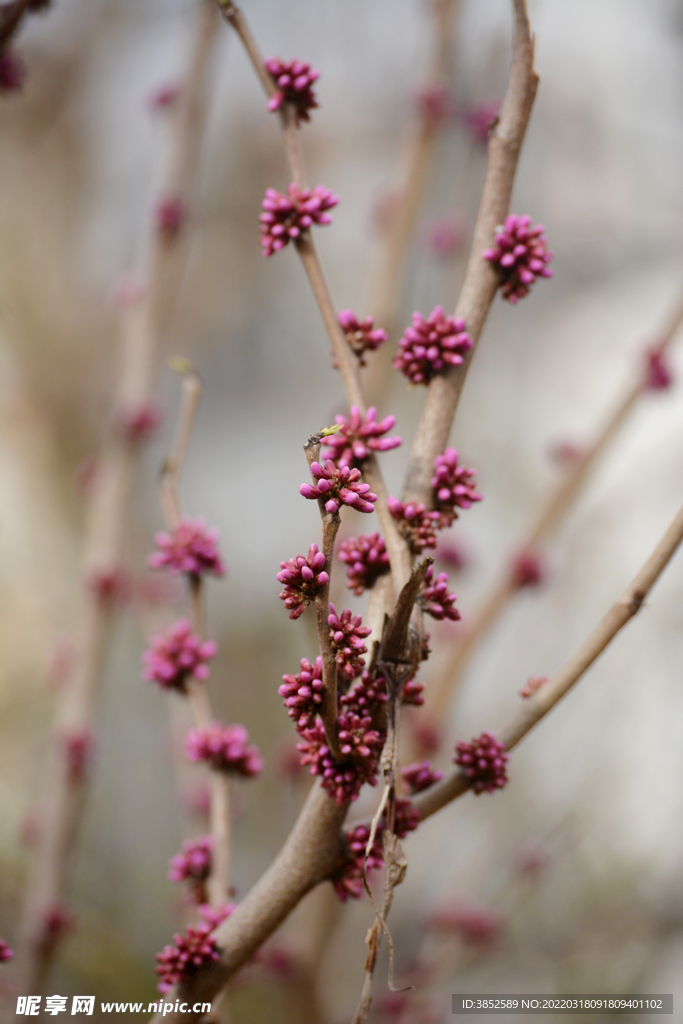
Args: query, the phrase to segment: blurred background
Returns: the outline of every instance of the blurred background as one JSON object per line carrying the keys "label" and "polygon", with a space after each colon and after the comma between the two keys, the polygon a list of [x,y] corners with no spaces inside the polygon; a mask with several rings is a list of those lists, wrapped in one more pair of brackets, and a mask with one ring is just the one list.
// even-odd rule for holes
{"label": "blurred background", "polygon": [[[191,358],[206,382],[181,488],[183,507],[219,528],[229,577],[209,585],[209,630],[219,643],[210,690],[223,720],[244,722],[267,759],[261,779],[238,787],[233,875],[238,899],[257,879],[287,836],[308,783],[289,764],[295,736],[277,693],[280,677],[316,654],[314,621],[290,622],[278,597],[277,566],[318,539],[318,511],[297,493],[306,473],[302,442],[346,407],[322,324],[294,250],[261,259],[257,220],[264,189],[288,185],[279,131],[236,37],[219,24],[212,60],[207,125],[188,228],[191,240],[187,270],[155,370],[154,394],[164,420],[142,455],[125,533],[133,596],[117,616],[100,690],[93,778],[65,897],[78,924],[65,940],[48,990],[118,1000],[154,999],[154,955],[184,923],[183,897],[164,875],[184,836],[202,831],[201,773],[178,767],[179,708],[139,676],[145,637],[184,611],[182,588],[161,590],[144,564],[162,519],[156,483],[177,415],[180,384],[165,362],[175,352]],[[107,435],[120,350],[116,285],[144,267],[154,204],[169,144],[168,112],[149,102],[159,87],[183,79],[198,6],[189,0],[56,0],[22,27],[14,48],[27,68],[23,88],[0,96],[0,937],[16,942],[32,856],[41,828],[51,727],[77,657],[88,469]],[[568,698],[514,752],[505,793],[459,800],[405,841],[409,872],[392,909],[398,980],[417,984],[417,995],[389,997],[384,960],[376,973],[375,1019],[435,1023],[450,1019],[450,992],[672,992],[682,998],[683,908],[683,558],[677,557],[636,619]],[[555,273],[515,309],[497,298],[472,367],[452,438],[485,495],[451,530],[465,564],[451,579],[465,623],[506,561],[542,498],[567,468],[551,455],[558,443],[591,441],[642,365],[644,347],[655,342],[683,287],[683,4],[677,0],[529,0],[541,85],[520,163],[512,208],[546,225]],[[336,306],[376,314],[378,273],[387,249],[387,230],[427,105],[424,98],[436,47],[434,8],[419,1],[246,0],[244,10],[264,55],[307,59],[322,72],[316,88],[320,106],[302,135],[309,176],[341,196],[332,225],[315,233]],[[601,461],[546,552],[547,579],[516,597],[477,652],[448,713],[448,738],[433,763],[446,770],[454,741],[500,728],[515,713],[526,678],[552,674],[576,648],[646,558],[683,499],[683,401],[676,385],[643,397]],[[486,159],[476,114],[495,110],[505,90],[510,52],[510,5],[504,0],[455,0],[447,111],[438,123],[390,323],[391,342],[366,372],[381,415],[396,414],[404,446],[381,457],[390,492],[397,495],[424,395],[391,370],[389,360],[412,311],[454,306],[468,251]],[[330,885],[307,901],[223,1003],[224,1019],[344,1022],[357,1004],[372,912],[367,898],[337,913]],[[451,633],[437,624],[423,679],[427,686]],[[361,612],[364,602],[348,594],[338,565],[333,600]],[[346,536],[378,528],[350,511],[341,528]],[[676,379],[683,368],[683,337],[670,353]],[[374,791],[364,796],[353,818],[373,807]],[[2,981],[12,994],[11,964]]]}

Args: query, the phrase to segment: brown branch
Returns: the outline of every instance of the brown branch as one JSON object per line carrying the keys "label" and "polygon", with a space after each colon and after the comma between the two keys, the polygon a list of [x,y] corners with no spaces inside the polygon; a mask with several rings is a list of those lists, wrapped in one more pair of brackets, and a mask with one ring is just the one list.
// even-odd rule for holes
{"label": "brown branch", "polygon": [[[123,428],[127,415],[141,409],[149,400],[154,365],[161,337],[184,271],[186,250],[183,231],[177,239],[165,238],[155,227],[151,235],[147,287],[143,298],[122,324],[122,363],[111,428],[100,461],[99,477],[89,511],[84,560],[87,585],[80,617],[78,647],[81,654],[55,730],[60,746],[50,778],[49,816],[37,858],[24,915],[19,963],[22,973],[21,991],[39,993],[55,954],[56,944],[47,945],[44,941],[46,913],[62,901],[69,861],[80,824],[88,782],[88,772],[72,772],[61,748],[66,735],[92,738],[97,700],[114,613],[113,602],[93,583],[120,572],[124,551],[124,526],[127,521],[140,445],[130,439]],[[205,115],[205,90],[209,56],[218,21],[213,6],[203,0],[198,5],[198,25],[190,57],[185,87],[179,97],[177,113],[172,124],[171,157],[162,195],[187,196],[191,190]]]}
{"label": "brown branch", "polygon": [[[582,677],[624,626],[638,613],[650,591],[661,575],[683,540],[683,506],[666,532],[631,583],[578,650],[553,677],[549,680],[530,698],[526,699],[520,712],[498,735],[507,750],[513,749],[536,724],[542,720]],[[413,800],[423,819],[431,815],[468,790],[467,779],[458,768]]]}
{"label": "brown branch", "polygon": [[[562,478],[545,499],[527,531],[513,549],[518,552],[537,552],[540,545],[556,531],[575,502],[594,467],[649,390],[642,366],[638,366],[636,379],[630,384],[592,443],[579,452],[569,465]],[[425,710],[434,717],[439,717],[445,712],[449,698],[458,686],[474,652],[482,640],[499,619],[509,602],[520,591],[507,565],[501,576],[484,598],[465,632],[453,640],[451,654],[429,688]],[[681,294],[657,338],[657,350],[662,353],[668,349],[683,324],[683,294]]]}
{"label": "brown branch", "polygon": [[482,253],[492,243],[497,225],[503,222],[508,212],[518,159],[537,88],[538,78],[533,68],[534,49],[524,0],[513,0],[515,23],[512,64],[507,90],[496,126],[490,131],[487,168],[471,251],[462,289],[454,317],[464,320],[473,344],[462,365],[437,376],[430,383],[422,416],[416,432],[406,477],[402,499],[428,503],[431,495],[430,482],[435,458],[445,450],[466,375],[499,284],[499,278],[494,268],[482,258]]}

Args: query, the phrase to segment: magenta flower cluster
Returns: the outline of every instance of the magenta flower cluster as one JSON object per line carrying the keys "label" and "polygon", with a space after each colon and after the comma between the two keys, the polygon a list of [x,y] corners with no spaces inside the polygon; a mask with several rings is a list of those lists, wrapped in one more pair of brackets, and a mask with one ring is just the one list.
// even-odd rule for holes
{"label": "magenta flower cluster", "polygon": [[168,944],[156,957],[158,964],[156,971],[160,978],[157,988],[162,993],[168,992],[175,985],[192,976],[204,965],[219,960],[219,949],[211,933],[212,929],[209,923],[205,922],[195,926],[190,926],[184,934],[176,933],[173,938],[175,944]]}
{"label": "magenta flower cluster", "polygon": [[673,374],[665,353],[664,347],[660,345],[646,350],[645,385],[649,390],[665,390],[672,386],[673,380]]}
{"label": "magenta flower cluster", "polygon": [[206,680],[209,675],[208,661],[214,657],[217,652],[217,644],[210,640],[203,641],[192,632],[190,623],[186,620],[180,620],[168,629],[165,634],[152,636],[150,649],[144,652],[143,659],[145,666],[142,677],[149,681],[153,681],[163,688],[176,690],[185,694],[187,680],[190,675],[199,680]]}
{"label": "magenta flower cluster", "polygon": [[358,358],[360,366],[365,366],[366,362],[364,357],[366,351],[376,351],[389,337],[384,330],[374,327],[373,318],[369,316],[360,322],[355,314],[350,308],[340,312],[338,316],[339,322],[345,333],[348,342],[352,350]]}
{"label": "magenta flower cluster", "polygon": [[279,596],[289,611],[289,617],[294,620],[301,615],[309,603],[314,600],[319,590],[329,582],[329,576],[325,569],[326,559],[324,553],[319,551],[316,544],[312,544],[307,556],[299,555],[286,562],[281,562],[277,580],[286,586]]}
{"label": "magenta flower cluster", "polygon": [[506,766],[509,756],[501,742],[491,733],[485,732],[469,743],[462,741],[457,744],[454,762],[462,768],[468,780],[470,788],[478,795],[484,791],[491,793],[503,788],[508,780]]}
{"label": "magenta flower cluster", "polygon": [[323,499],[326,512],[336,514],[343,503],[363,513],[371,513],[378,496],[371,492],[368,484],[362,483],[360,470],[344,466],[337,467],[329,458],[323,465],[314,461],[310,467],[312,476],[317,480],[316,486],[305,483],[300,485],[299,491],[306,499]]}
{"label": "magenta flower cluster", "polygon": [[529,293],[531,286],[538,277],[551,278],[554,272],[546,265],[552,260],[553,254],[546,248],[545,229],[543,225],[531,226],[531,218],[526,215],[517,215],[511,214],[506,219],[504,226],[500,227],[496,235],[494,247],[486,250],[482,257],[496,267],[501,280],[503,297],[513,305]]}
{"label": "magenta flower cluster", "polygon": [[360,715],[350,710],[341,712],[338,716],[338,734],[341,751],[346,759],[342,764],[336,761],[329,750],[322,725],[318,722],[311,728],[302,732],[303,740],[296,745],[301,754],[301,766],[310,765],[310,773],[321,777],[321,784],[339,805],[356,800],[364,783],[376,784],[379,758],[384,740],[382,734],[374,728],[371,715]]}
{"label": "magenta flower cluster", "polygon": [[3,940],[0,940],[0,962],[10,961],[14,957],[14,953],[10,946]]}
{"label": "magenta flower cluster", "polygon": [[[349,898],[356,899],[361,898],[363,891],[363,867],[365,862],[366,872],[380,868],[383,864],[383,853],[382,834],[387,824],[384,817],[380,823],[366,861],[365,856],[368,841],[370,837],[370,829],[364,825],[359,825],[345,834],[347,853],[346,859],[331,877],[337,895],[342,902],[346,902]],[[398,798],[395,805],[394,833],[400,838],[404,838],[410,832],[417,828],[420,820],[419,813],[408,800]]]}
{"label": "magenta flower cluster", "polygon": [[321,73],[312,68],[310,64],[299,60],[285,61],[279,58],[272,58],[265,61],[265,67],[277,86],[277,90],[269,100],[267,106],[268,110],[272,112],[278,111],[286,103],[291,104],[294,109],[297,123],[310,120],[309,111],[318,107],[317,100],[312,88]]}
{"label": "magenta flower cluster", "polygon": [[187,220],[188,213],[187,206],[183,199],[178,197],[165,197],[158,201],[154,210],[154,219],[157,230],[168,241],[172,241],[181,231]]}
{"label": "magenta flower cluster", "polygon": [[518,589],[538,586],[543,583],[546,577],[546,571],[540,556],[532,550],[522,550],[513,557],[510,570],[512,585]]}
{"label": "magenta flower cluster", "polygon": [[213,722],[208,725],[192,729],[186,737],[186,754],[191,761],[207,761],[213,769],[250,778],[257,776],[263,768],[263,761],[258,748],[255,744],[250,744],[247,728],[239,723],[224,727],[220,722]]}
{"label": "magenta flower cluster", "polygon": [[363,418],[357,406],[351,406],[349,420],[339,414],[335,418],[340,429],[337,433],[326,437],[324,442],[327,447],[324,453],[325,458],[333,461],[337,467],[358,467],[372,451],[386,451],[400,446],[403,440],[399,437],[382,437],[396,424],[396,419],[392,414],[377,422],[377,410],[371,406]]}
{"label": "magenta flower cluster", "polygon": [[353,616],[350,609],[345,609],[338,617],[333,604],[330,604],[330,613],[328,617],[328,623],[330,627],[330,638],[339,672],[346,682],[351,681],[360,675],[365,665],[362,655],[367,653],[367,648],[363,642],[371,633],[371,629],[362,625],[362,619],[360,615]]}
{"label": "magenta flower cluster", "polygon": [[425,790],[443,778],[443,771],[433,770],[428,762],[417,762],[402,768],[402,775],[412,794]]}
{"label": "magenta flower cluster", "polygon": [[297,730],[301,732],[314,726],[319,706],[322,702],[322,694],[324,689],[322,681],[322,660],[319,655],[313,665],[304,658],[300,660],[301,671],[295,675],[283,675],[283,684],[279,687],[278,694],[284,698],[284,703],[289,717],[295,721]]}
{"label": "magenta flower cluster", "polygon": [[449,367],[461,364],[465,353],[472,347],[472,342],[465,329],[465,322],[445,315],[442,307],[437,306],[426,320],[420,313],[414,312],[412,319],[412,326],[408,328],[399,343],[399,349],[393,360],[393,367],[400,371],[414,384],[428,384],[434,376]]}
{"label": "magenta flower cluster", "polygon": [[375,715],[381,705],[385,704],[387,699],[385,682],[383,677],[372,678],[370,671],[366,670],[362,673],[361,678],[349,692],[341,696],[339,702],[341,707],[355,712],[360,715]]}
{"label": "magenta flower cluster", "polygon": [[391,495],[388,499],[389,511],[398,524],[400,531],[409,543],[414,555],[425,549],[434,549],[436,545],[436,532],[441,526],[441,517],[439,512],[435,510],[427,511],[425,504],[414,502],[403,503]]}
{"label": "magenta flower cluster", "polygon": [[206,894],[205,883],[211,872],[212,868],[213,838],[207,835],[194,840],[188,840],[183,843],[181,852],[173,856],[170,861],[167,877],[171,882],[180,882],[187,881],[191,884],[196,904],[202,904],[206,902]]}
{"label": "magenta flower cluster", "polygon": [[277,251],[287,246],[291,240],[296,240],[314,224],[325,225],[332,222],[332,218],[327,211],[337,205],[339,200],[331,191],[319,185],[311,189],[300,187],[294,183],[290,183],[286,196],[271,188],[267,188],[262,205],[263,212],[260,216],[261,244],[264,256],[271,256]]}
{"label": "magenta flower cluster", "polygon": [[461,617],[459,612],[455,607],[456,595],[448,590],[448,573],[442,572],[434,578],[433,566],[430,566],[423,581],[419,596],[420,603],[425,612],[437,620],[449,619],[457,622]]}
{"label": "magenta flower cluster", "polygon": [[384,541],[379,532],[346,540],[339,547],[338,556],[341,561],[347,565],[347,586],[359,597],[365,590],[373,587],[378,577],[389,572],[390,567],[389,558]]}
{"label": "magenta flower cluster", "polygon": [[23,86],[26,75],[26,67],[23,60],[15,53],[11,50],[7,50],[0,55],[0,93],[19,91]]}
{"label": "magenta flower cluster", "polygon": [[160,532],[155,535],[155,542],[159,550],[148,558],[149,567],[167,569],[173,573],[185,573],[197,577],[207,574],[222,576],[225,571],[218,549],[218,530],[207,527],[205,520],[201,517],[194,520],[184,517],[172,532]]}
{"label": "magenta flower cluster", "polygon": [[442,526],[450,526],[457,515],[457,508],[468,509],[475,502],[482,500],[482,496],[476,492],[475,470],[458,465],[459,454],[455,448],[447,448],[443,454],[436,457],[435,462],[434,475],[430,481],[435,493],[435,505],[445,520]]}

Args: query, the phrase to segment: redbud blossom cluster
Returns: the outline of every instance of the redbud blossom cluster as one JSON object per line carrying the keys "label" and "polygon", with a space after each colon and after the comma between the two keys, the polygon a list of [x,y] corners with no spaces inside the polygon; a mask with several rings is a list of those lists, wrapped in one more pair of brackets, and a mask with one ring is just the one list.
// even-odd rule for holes
{"label": "redbud blossom cluster", "polygon": [[314,726],[319,707],[322,702],[324,688],[322,680],[322,660],[319,655],[313,665],[305,659],[301,659],[301,671],[295,675],[283,675],[283,684],[279,687],[278,694],[284,698],[284,703],[289,717],[295,720],[297,731],[301,732]]}
{"label": "redbud blossom cluster", "polygon": [[250,743],[246,727],[240,724],[235,724],[225,727],[219,722],[213,722],[206,726],[193,729],[186,736],[186,754],[191,761],[207,761],[214,770],[240,775],[245,778],[251,778],[259,775],[263,767],[263,762],[258,747]]}
{"label": "redbud blossom cluster", "polygon": [[411,327],[407,328],[399,343],[399,349],[393,360],[393,367],[400,371],[414,384],[428,384],[434,376],[449,367],[459,365],[463,362],[463,356],[472,346],[471,340],[465,329],[465,322],[445,315],[442,307],[437,306],[426,320],[418,311],[413,314]]}
{"label": "redbud blossom cluster", "polygon": [[365,589],[372,589],[378,577],[389,572],[390,567],[389,558],[384,541],[379,532],[346,540],[339,546],[338,558],[347,565],[347,586],[359,597]]}
{"label": "redbud blossom cluster", "polygon": [[276,575],[279,582],[285,584],[285,588],[279,596],[289,611],[289,617],[294,620],[301,615],[309,603],[314,600],[318,591],[328,583],[329,575],[324,569],[326,562],[325,555],[312,543],[307,556],[299,555],[289,561],[280,563],[280,572]]}
{"label": "redbud blossom cluster", "polygon": [[298,60],[284,61],[279,58],[272,58],[265,61],[265,67],[277,86],[277,90],[269,100],[267,106],[268,110],[272,112],[278,111],[286,103],[291,104],[295,112],[296,123],[310,120],[309,110],[317,108],[318,104],[312,87],[319,77],[320,72],[312,68],[310,64]]}
{"label": "redbud blossom cluster", "polygon": [[363,513],[371,513],[378,496],[370,491],[369,485],[360,482],[361,476],[360,470],[345,466],[337,467],[329,458],[322,466],[314,461],[310,467],[312,476],[318,481],[315,486],[305,483],[300,485],[299,491],[306,499],[323,499],[326,512],[330,514],[336,514],[343,503]]}
{"label": "redbud blossom cluster", "polygon": [[449,619],[457,622],[461,617],[459,612],[455,607],[456,595],[448,591],[448,573],[442,572],[434,579],[433,567],[430,566],[425,575],[419,594],[419,601],[425,612],[437,620]]}
{"label": "redbud blossom cluster", "polygon": [[196,926],[189,926],[185,934],[175,933],[174,944],[168,944],[156,957],[158,964],[155,970],[160,977],[158,989],[162,993],[168,992],[174,985],[192,976],[204,965],[219,959],[219,950],[211,933],[213,930],[207,921]]}
{"label": "redbud blossom cluster", "polygon": [[458,465],[459,454],[455,448],[447,448],[443,454],[436,457],[431,485],[435,493],[435,505],[445,519],[444,526],[449,526],[457,516],[457,508],[468,509],[475,502],[482,500],[482,496],[476,492],[475,470]]}
{"label": "redbud blossom cluster", "polygon": [[197,903],[204,903],[206,899],[206,893],[204,884],[212,871],[213,838],[207,835],[194,840],[188,840],[183,843],[181,852],[173,856],[170,861],[167,877],[172,882],[188,881],[191,885]]}
{"label": "redbud blossom cluster", "polygon": [[13,959],[14,953],[10,946],[4,941],[0,939],[0,962],[7,961]]}
{"label": "redbud blossom cluster", "polygon": [[184,517],[172,532],[160,532],[155,535],[155,543],[160,550],[149,557],[148,564],[153,568],[164,568],[173,573],[185,573],[197,577],[207,574],[222,576],[225,571],[218,549],[218,530],[207,527],[205,520],[201,517],[194,520]]}
{"label": "redbud blossom cluster", "polygon": [[[386,818],[383,817],[376,832],[375,838],[366,859],[366,850],[371,831],[364,825],[359,825],[345,834],[347,858],[331,877],[337,895],[343,903],[350,898],[359,899],[363,892],[363,867],[365,863],[366,874],[383,866],[383,853],[382,834],[386,826]],[[395,804],[394,834],[403,839],[410,832],[416,829],[420,820],[419,813],[408,800],[398,798]]]}
{"label": "redbud blossom cluster", "polygon": [[301,753],[301,765],[310,765],[310,774],[321,776],[321,784],[339,805],[356,799],[365,783],[376,785],[379,759],[384,740],[383,735],[373,727],[372,718],[368,715],[361,716],[351,711],[342,711],[338,717],[338,734],[341,751],[346,759],[342,764],[336,761],[328,748],[323,727],[318,723],[311,729],[302,732],[303,739],[296,747]]}
{"label": "redbud blossom cluster", "polygon": [[340,675],[347,681],[351,681],[361,674],[365,664],[362,654],[367,653],[367,648],[362,641],[371,634],[371,629],[362,625],[362,619],[360,615],[353,616],[350,610],[346,609],[338,617],[335,611],[334,605],[330,603],[330,613],[328,617],[328,623],[330,627],[330,638],[336,661]]}
{"label": "redbud blossom cluster", "polygon": [[440,512],[434,510],[428,511],[424,504],[415,502],[402,503],[393,496],[389,496],[387,504],[392,517],[397,521],[400,531],[408,542],[413,553],[417,554],[425,549],[434,549],[436,545],[436,530],[440,528],[441,522]]}
{"label": "redbud blossom cluster", "polygon": [[366,351],[373,351],[378,349],[388,338],[387,332],[373,326],[373,318],[369,316],[360,322],[355,314],[350,308],[340,312],[338,316],[339,322],[345,333],[349,345],[359,360],[359,366],[365,366],[366,362],[364,356]]}
{"label": "redbud blossom cluster", "polygon": [[180,620],[163,635],[156,635],[151,638],[151,648],[143,653],[144,668],[143,678],[149,681],[153,681],[163,688],[176,690],[185,694],[188,675],[200,680],[206,680],[209,675],[208,661],[214,657],[217,652],[217,644],[210,640],[203,641],[192,632],[190,623],[186,620]]}
{"label": "redbud blossom cluster", "polygon": [[443,771],[433,770],[428,762],[418,762],[407,766],[402,769],[402,775],[412,794],[425,790],[443,778]]}
{"label": "redbud blossom cluster", "polygon": [[478,795],[485,791],[491,793],[504,787],[508,780],[506,766],[509,756],[501,742],[491,733],[485,732],[469,743],[462,741],[457,744],[454,762],[463,769],[471,789]]}
{"label": "redbud blossom cluster", "polygon": [[267,188],[262,205],[263,212],[259,217],[261,234],[260,243],[263,248],[263,256],[270,256],[288,245],[291,240],[296,240],[314,224],[325,225],[332,222],[332,218],[327,211],[337,205],[339,200],[331,191],[319,185],[311,189],[300,187],[295,183],[290,183],[286,196],[271,188]]}
{"label": "redbud blossom cluster", "polygon": [[538,277],[551,278],[554,272],[546,265],[552,260],[553,253],[546,249],[545,229],[543,225],[531,226],[531,218],[526,215],[517,215],[511,214],[506,219],[504,226],[498,228],[494,247],[483,252],[483,258],[495,266],[500,276],[502,287],[502,297],[514,305],[529,293],[531,286]]}
{"label": "redbud blossom cluster", "polygon": [[358,467],[372,451],[386,451],[400,446],[403,440],[399,437],[382,437],[396,424],[396,419],[392,414],[379,421],[376,420],[377,410],[371,406],[363,418],[357,406],[351,406],[349,420],[342,415],[335,416],[336,422],[340,428],[337,433],[326,437],[324,442],[327,447],[324,456],[332,461],[339,467],[345,466]]}

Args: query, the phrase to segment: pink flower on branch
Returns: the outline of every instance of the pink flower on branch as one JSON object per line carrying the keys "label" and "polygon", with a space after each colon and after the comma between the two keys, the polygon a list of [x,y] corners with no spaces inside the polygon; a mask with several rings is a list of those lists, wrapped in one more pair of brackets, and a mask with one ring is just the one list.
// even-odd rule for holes
{"label": "pink flower on branch", "polygon": [[438,511],[427,511],[424,504],[413,502],[403,503],[391,496],[388,499],[389,511],[398,524],[400,531],[410,545],[412,551],[415,555],[425,549],[434,549],[436,545],[436,532],[441,526],[441,517]]}
{"label": "pink flower on branch", "polygon": [[312,189],[301,187],[292,182],[286,195],[282,194],[271,188],[267,188],[262,205],[263,213],[259,216],[261,235],[260,243],[263,248],[263,256],[269,256],[288,245],[291,240],[296,240],[314,224],[325,225],[332,222],[332,218],[327,211],[337,205],[340,199],[320,184]]}
{"label": "pink flower on branch", "polygon": [[366,351],[376,351],[389,337],[384,330],[373,327],[373,318],[369,316],[360,322],[351,308],[340,312],[338,316],[339,322],[346,335],[347,340],[351,348],[359,360],[360,367],[367,365],[364,356]]}
{"label": "pink flower on branch", "polygon": [[251,778],[259,775],[263,767],[263,761],[258,748],[249,742],[248,732],[245,726],[236,724],[225,727],[219,722],[213,722],[206,726],[192,729],[186,739],[186,754],[191,761],[207,761],[214,770],[240,775],[244,778]]}
{"label": "pink flower on branch", "polygon": [[542,560],[538,554],[529,550],[523,550],[513,557],[511,565],[511,582],[515,588],[520,589],[539,586],[545,581],[546,573]]}
{"label": "pink flower on branch", "polygon": [[454,762],[462,768],[474,793],[478,795],[485,791],[491,793],[503,788],[508,780],[506,766],[509,756],[501,742],[491,733],[485,732],[469,743],[462,741],[457,744]]}
{"label": "pink flower on branch", "polygon": [[458,465],[458,451],[453,448],[447,448],[443,454],[436,457],[434,475],[430,481],[435,493],[435,506],[444,518],[444,525],[449,525],[458,517],[457,508],[468,509],[475,502],[482,500],[482,496],[476,492],[475,470]]}
{"label": "pink flower on branch", "polygon": [[411,327],[407,328],[399,343],[399,349],[393,360],[393,367],[400,371],[414,384],[428,384],[434,376],[450,367],[462,364],[464,355],[472,346],[471,340],[465,329],[465,322],[445,315],[442,307],[437,306],[426,320],[418,311],[413,314]]}
{"label": "pink flower on branch", "polygon": [[371,406],[363,418],[357,406],[351,406],[349,420],[342,415],[336,415],[335,420],[340,429],[337,433],[327,436],[324,441],[326,447],[324,457],[333,461],[337,467],[347,466],[358,468],[372,451],[386,451],[400,446],[403,440],[399,437],[382,437],[396,424],[396,419],[392,414],[377,422],[377,410]]}
{"label": "pink flower on branch", "polygon": [[144,670],[143,678],[149,681],[153,681],[163,688],[176,690],[185,694],[187,680],[190,675],[199,680],[206,680],[209,675],[208,661],[214,657],[217,652],[217,644],[210,640],[202,640],[192,632],[190,623],[186,620],[181,620],[168,629],[165,634],[152,636],[150,649],[143,653]]}
{"label": "pink flower on branch", "polygon": [[156,955],[158,965],[155,970],[160,977],[158,990],[163,993],[167,992],[176,984],[193,976],[203,965],[219,960],[219,949],[211,933],[213,929],[208,922],[195,926],[190,926],[184,934],[176,933],[174,937],[174,944],[166,945],[162,951]]}
{"label": "pink flower on branch", "polygon": [[425,612],[437,620],[449,619],[457,622],[461,617],[459,612],[455,607],[456,595],[448,591],[448,574],[442,571],[435,579],[432,565],[430,566],[424,578],[419,597],[419,601]]}
{"label": "pink flower on branch", "polygon": [[301,121],[310,121],[309,111],[319,106],[312,88],[321,73],[312,68],[310,64],[299,60],[284,61],[279,58],[272,58],[265,61],[265,67],[277,86],[277,90],[267,103],[268,111],[275,112],[282,108],[285,103],[289,103],[294,108],[297,126]]}
{"label": "pink flower on branch", "polygon": [[[349,898],[358,899],[363,895],[363,868],[365,863],[366,874],[383,866],[383,853],[382,834],[386,826],[386,821],[384,817],[380,823],[366,860],[366,850],[371,830],[365,825],[359,825],[344,834],[347,848],[347,858],[331,877],[337,896],[342,902],[346,902]],[[419,825],[420,816],[409,800],[397,799],[395,806],[395,816],[394,833],[402,839]]]}
{"label": "pink flower on branch", "polygon": [[12,51],[8,50],[0,55],[0,94],[19,91],[22,89],[26,76],[26,66],[23,60]]}
{"label": "pink flower on branch", "polygon": [[295,721],[297,730],[301,732],[314,726],[319,707],[322,703],[324,686],[322,680],[322,660],[319,655],[313,665],[305,659],[301,659],[301,671],[295,675],[283,675],[283,683],[279,688],[278,692],[284,699],[284,703],[289,717]]}
{"label": "pink flower on branch", "polygon": [[365,665],[365,660],[360,656],[368,651],[363,641],[371,634],[371,629],[362,625],[362,619],[360,615],[353,616],[349,609],[344,610],[339,617],[336,613],[334,605],[330,603],[330,613],[328,620],[331,642],[339,672],[346,682],[351,681],[360,675]]}
{"label": "pink flower on branch", "polygon": [[348,759],[341,763],[336,761],[327,747],[324,730],[319,722],[312,728],[302,733],[303,741],[296,745],[301,754],[301,765],[310,765],[310,773],[321,777],[322,786],[339,805],[357,799],[363,784],[376,785],[378,765],[384,738],[372,725],[372,718],[368,715],[358,715],[351,711],[342,711],[338,717],[338,733],[341,752]]}
{"label": "pink flower on branch", "polygon": [[323,465],[315,461],[310,464],[311,474],[317,481],[316,486],[305,483],[300,485],[299,491],[306,499],[323,499],[326,512],[333,514],[337,513],[341,505],[346,505],[364,513],[371,513],[378,496],[370,491],[369,485],[360,482],[361,476],[360,470],[346,466],[337,467],[329,458]]}
{"label": "pink flower on branch", "polygon": [[531,286],[538,277],[551,278],[554,272],[546,265],[552,260],[553,254],[546,248],[545,229],[543,225],[531,226],[531,218],[526,215],[517,215],[511,214],[507,218],[503,227],[498,227],[494,247],[485,251],[481,257],[496,267],[501,279],[503,297],[513,305],[529,293]]}
{"label": "pink flower on branch", "polygon": [[464,123],[473,140],[485,146],[487,143],[490,130],[497,120],[499,111],[500,103],[486,103],[472,108],[464,114]]}
{"label": "pink flower on branch", "polygon": [[153,568],[164,568],[173,573],[186,573],[192,576],[198,577],[209,573],[219,577],[224,575],[225,569],[218,550],[218,530],[208,527],[203,517],[195,519],[183,518],[172,533],[160,532],[155,535],[155,543],[160,550],[148,557],[148,565]]}
{"label": "pink flower on branch", "polygon": [[183,843],[181,852],[173,856],[170,861],[167,877],[172,882],[188,881],[192,888],[196,904],[206,903],[206,890],[205,883],[211,873],[212,867],[213,838],[207,835],[194,840],[188,840]]}
{"label": "pink flower on branch", "polygon": [[674,379],[673,374],[664,350],[660,345],[647,350],[645,354],[646,358],[645,377],[645,386],[650,390],[665,390],[671,387]]}
{"label": "pink flower on branch", "polygon": [[417,762],[402,768],[402,776],[413,794],[425,790],[443,778],[444,772],[432,769],[428,762]]}
{"label": "pink flower on branch", "polygon": [[317,544],[312,544],[307,556],[299,555],[289,561],[280,563],[280,572],[276,575],[279,582],[285,584],[285,588],[279,596],[289,610],[291,619],[296,619],[301,615],[309,603],[314,600],[317,592],[329,582],[329,574],[325,571],[326,559],[324,553],[318,550]]}
{"label": "pink flower on branch", "polygon": [[389,572],[390,567],[389,558],[384,541],[379,532],[346,540],[339,546],[338,558],[347,565],[347,585],[358,597],[366,589],[372,589],[378,577]]}
{"label": "pink flower on branch", "polygon": [[362,672],[361,678],[349,692],[341,696],[339,702],[341,708],[355,713],[362,716],[367,715],[374,716],[381,705],[386,704],[387,698],[385,680],[381,677],[374,677],[366,670]]}
{"label": "pink flower on branch", "polygon": [[154,210],[154,219],[155,225],[160,234],[168,241],[175,239],[186,223],[188,214],[187,204],[181,197],[165,197],[158,201]]}
{"label": "pink flower on branch", "polygon": [[10,946],[4,941],[0,939],[0,962],[10,961],[14,957],[14,953]]}

